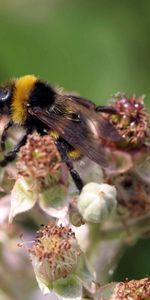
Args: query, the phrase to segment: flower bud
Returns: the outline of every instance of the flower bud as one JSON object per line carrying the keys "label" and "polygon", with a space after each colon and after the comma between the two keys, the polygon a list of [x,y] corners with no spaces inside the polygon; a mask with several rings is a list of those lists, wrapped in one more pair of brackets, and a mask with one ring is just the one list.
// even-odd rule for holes
{"label": "flower bud", "polygon": [[110,185],[106,184],[88,183],[90,184],[85,185],[79,197],[78,203],[78,207],[79,211],[83,217],[84,220],[88,222],[98,223],[104,220],[108,217],[115,211],[117,204],[116,195],[116,191],[115,187]]}

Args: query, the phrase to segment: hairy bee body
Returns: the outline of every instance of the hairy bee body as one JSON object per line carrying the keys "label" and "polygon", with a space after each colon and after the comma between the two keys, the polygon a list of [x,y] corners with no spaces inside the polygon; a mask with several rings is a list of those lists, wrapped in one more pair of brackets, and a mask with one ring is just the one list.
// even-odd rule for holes
{"label": "hairy bee body", "polygon": [[35,129],[40,135],[50,134],[53,138],[62,158],[66,163],[75,182],[80,191],[83,185],[81,178],[73,168],[72,160],[78,158],[83,155],[87,156],[92,160],[106,168],[107,166],[107,162],[105,156],[105,151],[101,141],[106,139],[112,141],[118,141],[120,137],[117,131],[110,122],[103,117],[100,112],[117,113],[110,107],[97,107],[93,102],[71,94],[65,93],[61,93],[46,82],[42,81],[37,77],[33,75],[26,75],[12,80],[0,87],[0,113],[9,115],[10,120],[3,132],[1,139],[1,144],[4,145],[7,135],[8,128],[14,125],[19,125],[25,128],[26,134],[11,152],[5,155],[4,160],[0,162],[1,167],[6,165],[6,164],[14,159],[21,146],[25,144],[29,133],[32,133]]}

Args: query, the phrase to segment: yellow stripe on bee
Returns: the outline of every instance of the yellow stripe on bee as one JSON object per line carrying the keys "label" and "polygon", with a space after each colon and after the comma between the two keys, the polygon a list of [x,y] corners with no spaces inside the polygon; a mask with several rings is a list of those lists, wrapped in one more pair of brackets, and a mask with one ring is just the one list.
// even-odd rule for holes
{"label": "yellow stripe on bee", "polygon": [[72,150],[68,152],[68,155],[71,159],[75,160],[80,158],[81,154],[80,150],[76,149]]}
{"label": "yellow stripe on bee", "polygon": [[36,82],[38,78],[36,76],[32,75],[27,75],[16,79],[15,81],[15,85],[12,103],[12,108],[11,106],[12,112],[12,119],[14,123],[21,124],[25,121],[27,114],[26,104],[28,103],[30,93]]}
{"label": "yellow stripe on bee", "polygon": [[[76,149],[74,149],[67,152],[67,153],[70,158],[74,160],[78,159],[81,157],[81,153],[80,150]],[[57,140],[60,136],[58,132],[53,130],[54,131],[49,131],[48,133],[53,139]]]}
{"label": "yellow stripe on bee", "polygon": [[49,134],[53,139],[57,140],[59,137],[59,135],[57,131],[50,131]]}

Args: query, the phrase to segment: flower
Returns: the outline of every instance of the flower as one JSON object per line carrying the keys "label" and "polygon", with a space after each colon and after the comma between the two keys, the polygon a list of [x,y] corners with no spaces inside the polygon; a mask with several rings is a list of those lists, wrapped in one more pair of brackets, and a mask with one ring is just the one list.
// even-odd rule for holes
{"label": "flower", "polygon": [[18,177],[13,188],[11,192],[11,208],[9,218],[10,223],[16,215],[23,212],[27,211],[33,207],[38,199],[41,209],[50,215],[54,217],[63,217],[66,213],[67,208],[66,197],[67,188],[68,180],[68,170],[61,165],[60,158],[59,154],[52,138],[47,135],[42,137],[37,134],[33,135],[29,135],[27,142],[21,149],[17,161]]}
{"label": "flower", "polygon": [[115,292],[112,298],[110,299],[117,300],[129,300],[127,299],[142,300],[146,299],[148,300],[150,296],[150,281],[148,277],[138,280],[132,280],[124,282],[118,283],[115,289]]}
{"label": "flower", "polygon": [[142,146],[140,145],[146,145],[146,141],[149,136],[149,118],[148,113],[144,105],[144,101],[143,97],[138,97],[138,98],[134,96],[128,97],[128,96],[124,94],[119,93],[114,96],[114,97],[111,105],[116,109],[117,113],[118,114],[112,115],[107,116],[112,123],[116,128],[120,134],[124,139],[124,143],[119,144],[119,147],[124,149],[131,148],[129,149],[138,148]]}
{"label": "flower", "polygon": [[29,135],[28,138],[27,143],[22,147],[21,148],[18,156],[17,163],[18,174],[24,177],[28,178],[32,178],[32,182],[36,180],[37,182],[38,180],[38,187],[40,184],[40,188],[44,185],[48,186],[49,184],[51,185],[60,180],[60,157],[56,147],[52,138],[48,135],[42,136],[42,137],[37,134],[33,134],[35,135]]}
{"label": "flower", "polygon": [[37,235],[33,244],[29,251],[35,274],[40,287],[44,285],[44,288],[52,288],[53,283],[59,279],[65,278],[71,274],[75,271],[80,253],[80,249],[78,244],[74,233],[71,228],[62,226],[62,225],[58,226],[50,221],[47,226],[43,226],[37,233]]}
{"label": "flower", "polygon": [[[144,103],[144,98],[133,96],[130,97],[124,94],[117,93],[112,100],[112,105],[116,110],[116,114],[109,115],[109,120],[115,127],[123,138],[123,140],[115,145],[117,149],[108,156],[111,167],[105,170],[104,177],[105,182],[114,185],[117,189],[117,200],[120,205],[119,208],[122,206],[127,209],[123,211],[130,217],[136,217],[145,214],[150,211],[149,182],[149,176],[150,170],[149,157],[150,149],[148,140],[150,136],[150,132],[149,115]],[[104,116],[108,119],[108,114]]]}
{"label": "flower", "polygon": [[145,277],[145,278],[137,280],[126,280],[125,282],[121,282],[117,283],[113,282],[99,288],[96,293],[94,299],[97,300],[103,299],[116,300],[149,300],[150,298],[150,279],[147,277]]}

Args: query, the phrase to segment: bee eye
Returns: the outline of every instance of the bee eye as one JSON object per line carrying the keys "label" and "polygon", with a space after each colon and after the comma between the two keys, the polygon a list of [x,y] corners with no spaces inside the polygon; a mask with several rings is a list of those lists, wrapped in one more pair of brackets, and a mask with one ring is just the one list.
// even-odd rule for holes
{"label": "bee eye", "polygon": [[0,101],[5,101],[9,99],[10,95],[11,94],[10,89],[2,89],[4,90],[0,90]]}

